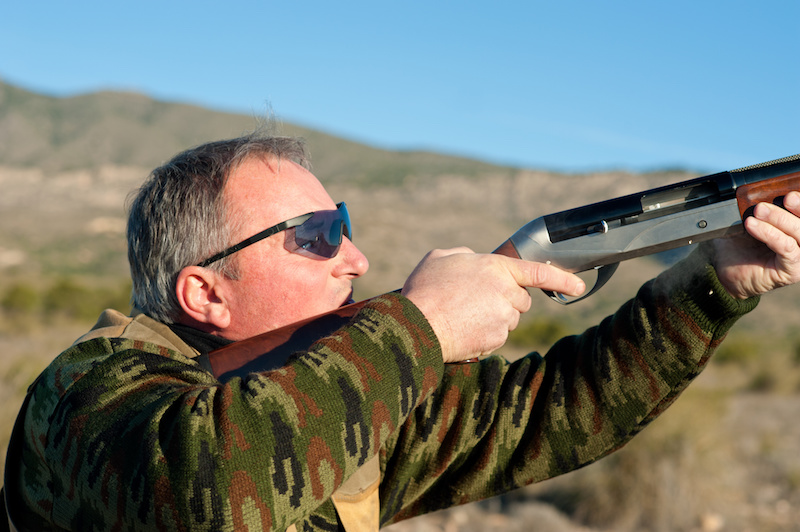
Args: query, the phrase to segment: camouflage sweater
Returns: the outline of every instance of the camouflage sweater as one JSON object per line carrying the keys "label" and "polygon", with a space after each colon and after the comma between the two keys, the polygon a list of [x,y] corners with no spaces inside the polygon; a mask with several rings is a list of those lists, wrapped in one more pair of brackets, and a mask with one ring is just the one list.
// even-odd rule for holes
{"label": "camouflage sweater", "polygon": [[596,327],[557,342],[544,357],[535,353],[512,363],[496,356],[471,364],[444,366],[436,337],[417,308],[397,293],[370,302],[347,326],[292,357],[284,368],[221,383],[192,359],[170,346],[110,337],[94,338],[75,344],[54,360],[35,384],[25,418],[19,477],[5,484],[23,497],[17,509],[36,530],[282,530],[295,523],[297,530],[338,530],[341,526],[330,495],[369,459],[380,463],[380,525],[491,496],[581,467],[619,448],[669,405],[699,372],[735,320],[756,305],[756,300],[738,301],[728,297],[710,266],[697,254],[643,286],[635,297]]}

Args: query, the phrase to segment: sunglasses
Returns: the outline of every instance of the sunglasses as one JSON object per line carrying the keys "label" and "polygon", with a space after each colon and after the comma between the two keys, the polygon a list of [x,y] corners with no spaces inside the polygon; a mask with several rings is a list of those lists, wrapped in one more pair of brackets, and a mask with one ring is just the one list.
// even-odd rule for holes
{"label": "sunglasses", "polygon": [[[205,267],[250,245],[282,231],[288,230],[292,231],[297,248],[293,252],[319,258],[330,259],[337,255],[341,245],[343,234],[352,240],[350,219],[345,202],[340,202],[335,210],[325,210],[312,212],[290,219],[268,228],[254,235],[199,263],[198,266]],[[287,241],[291,240],[291,236],[287,236]]]}

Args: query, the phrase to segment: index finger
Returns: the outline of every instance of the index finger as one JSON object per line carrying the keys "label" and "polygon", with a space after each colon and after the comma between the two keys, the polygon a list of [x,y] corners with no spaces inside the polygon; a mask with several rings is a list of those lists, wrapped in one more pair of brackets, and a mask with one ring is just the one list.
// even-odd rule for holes
{"label": "index finger", "polygon": [[527,261],[521,259],[507,258],[507,266],[514,279],[520,286],[536,288],[561,293],[573,297],[581,295],[585,291],[586,286],[583,280],[575,274],[564,271],[555,266],[543,263]]}

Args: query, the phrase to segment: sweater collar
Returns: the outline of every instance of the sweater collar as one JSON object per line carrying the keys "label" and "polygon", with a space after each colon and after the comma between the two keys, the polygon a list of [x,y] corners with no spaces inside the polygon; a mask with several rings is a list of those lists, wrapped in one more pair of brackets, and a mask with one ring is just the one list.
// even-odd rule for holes
{"label": "sweater collar", "polygon": [[180,324],[169,324],[168,327],[182,340],[201,354],[206,355],[210,352],[230,344],[234,341],[219,336],[210,334],[188,326]]}

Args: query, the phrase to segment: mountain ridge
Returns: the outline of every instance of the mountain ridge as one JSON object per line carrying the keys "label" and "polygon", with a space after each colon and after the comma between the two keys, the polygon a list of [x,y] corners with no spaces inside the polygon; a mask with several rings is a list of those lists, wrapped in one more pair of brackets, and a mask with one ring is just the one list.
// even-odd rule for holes
{"label": "mountain ridge", "polygon": [[[156,167],[186,148],[211,140],[234,137],[253,131],[267,122],[267,118],[212,110],[195,105],[157,100],[136,92],[100,91],[65,97],[46,96],[0,81],[0,165],[14,167],[39,167],[51,173],[98,167],[104,165]],[[407,175],[431,176],[446,173],[474,176],[484,173],[508,173],[515,169],[471,159],[418,150],[396,151],[377,148],[278,120],[273,120],[279,134],[303,137],[311,147],[311,159],[316,171],[331,181],[375,185],[398,184]]]}

